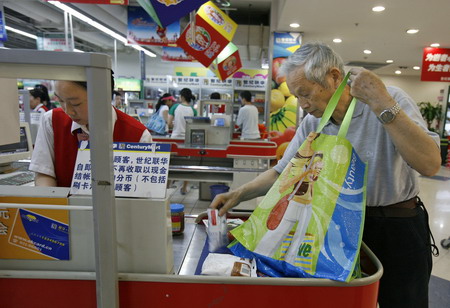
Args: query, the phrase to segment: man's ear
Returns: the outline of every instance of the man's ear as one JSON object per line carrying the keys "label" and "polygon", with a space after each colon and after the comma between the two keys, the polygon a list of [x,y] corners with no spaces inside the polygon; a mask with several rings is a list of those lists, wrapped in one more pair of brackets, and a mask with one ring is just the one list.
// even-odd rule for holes
{"label": "man's ear", "polygon": [[343,77],[339,69],[335,67],[332,67],[329,72],[329,75],[330,73],[332,79],[333,85],[334,88],[337,89],[341,82],[343,78]]}

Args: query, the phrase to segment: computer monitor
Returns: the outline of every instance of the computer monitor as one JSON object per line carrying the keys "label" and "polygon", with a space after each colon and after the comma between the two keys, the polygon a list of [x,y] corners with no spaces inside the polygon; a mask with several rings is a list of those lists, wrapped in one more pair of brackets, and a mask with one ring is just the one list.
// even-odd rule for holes
{"label": "computer monitor", "polygon": [[33,147],[32,144],[32,140],[30,131],[29,124],[25,122],[20,122],[20,141],[16,143],[0,145],[0,172],[4,171],[9,169],[11,164],[16,161],[23,159],[30,159],[31,157]]}

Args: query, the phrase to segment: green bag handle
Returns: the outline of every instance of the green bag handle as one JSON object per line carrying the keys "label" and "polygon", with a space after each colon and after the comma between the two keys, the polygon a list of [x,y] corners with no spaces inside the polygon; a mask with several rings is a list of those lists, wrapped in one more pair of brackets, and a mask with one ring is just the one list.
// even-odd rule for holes
{"label": "green bag handle", "polygon": [[[350,74],[351,73],[347,73],[345,77],[329,101],[316,131],[318,133],[320,133],[331,118],[332,115],[337,105],[345,87],[349,78]],[[342,123],[338,133],[339,137],[345,138],[347,134],[356,104],[356,98],[353,98],[345,115]]]}

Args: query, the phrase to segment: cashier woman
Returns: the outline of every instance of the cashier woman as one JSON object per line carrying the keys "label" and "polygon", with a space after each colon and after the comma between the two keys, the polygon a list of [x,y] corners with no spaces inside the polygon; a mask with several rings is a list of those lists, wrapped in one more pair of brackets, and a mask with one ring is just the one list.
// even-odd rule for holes
{"label": "cashier woman", "polygon": [[[47,186],[70,187],[77,155],[79,141],[89,139],[87,88],[86,82],[64,81],[57,81],[55,87],[55,94],[59,100],[62,108],[57,108],[43,114],[38,132],[29,170],[36,172],[35,181],[35,186]],[[111,106],[112,110],[113,140],[117,142],[143,142],[147,143],[152,141],[151,135],[142,123]],[[111,83],[114,88],[113,77]]]}

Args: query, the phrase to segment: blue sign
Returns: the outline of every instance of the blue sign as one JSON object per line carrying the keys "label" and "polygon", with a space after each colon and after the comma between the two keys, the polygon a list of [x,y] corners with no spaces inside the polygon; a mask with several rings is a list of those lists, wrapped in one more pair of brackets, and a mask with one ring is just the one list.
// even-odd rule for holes
{"label": "blue sign", "polygon": [[6,41],[7,39],[7,35],[5,26],[5,21],[3,7],[0,3],[0,41]]}

